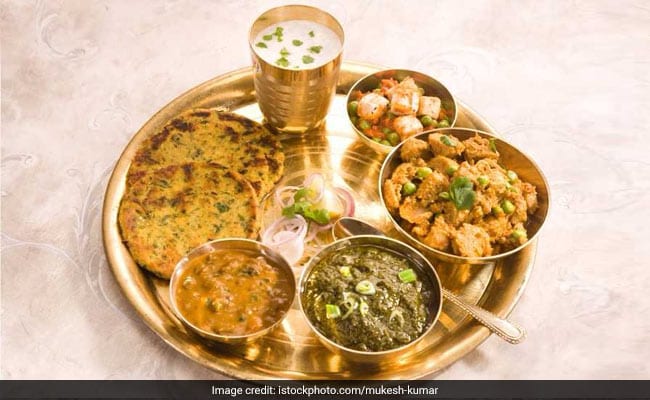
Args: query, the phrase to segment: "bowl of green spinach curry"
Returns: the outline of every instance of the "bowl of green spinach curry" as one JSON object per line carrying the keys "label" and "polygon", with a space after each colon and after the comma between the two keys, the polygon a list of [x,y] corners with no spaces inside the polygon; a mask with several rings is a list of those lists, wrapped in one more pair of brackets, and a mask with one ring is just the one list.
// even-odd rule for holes
{"label": "bowl of green spinach curry", "polygon": [[328,349],[353,361],[378,363],[391,360],[414,349],[417,344],[433,327],[441,311],[442,299],[440,280],[431,263],[418,251],[406,244],[387,237],[368,235],[361,235],[338,240],[320,251],[305,267],[299,280],[299,303],[311,329]]}

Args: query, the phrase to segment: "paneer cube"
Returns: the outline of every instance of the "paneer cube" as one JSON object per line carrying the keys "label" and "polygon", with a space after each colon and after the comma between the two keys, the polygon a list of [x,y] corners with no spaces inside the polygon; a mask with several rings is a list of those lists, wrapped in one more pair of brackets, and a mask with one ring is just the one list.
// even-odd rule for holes
{"label": "paneer cube", "polygon": [[421,116],[427,115],[436,120],[439,116],[441,107],[441,102],[440,98],[431,96],[422,96],[420,100],[419,108],[416,115]]}

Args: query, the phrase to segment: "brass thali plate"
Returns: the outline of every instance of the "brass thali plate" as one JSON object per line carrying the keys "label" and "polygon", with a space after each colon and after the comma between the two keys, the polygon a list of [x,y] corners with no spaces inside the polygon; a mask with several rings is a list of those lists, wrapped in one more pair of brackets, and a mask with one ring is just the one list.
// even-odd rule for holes
{"label": "brass thali plate", "polygon": [[[187,109],[216,107],[236,112],[257,121],[263,120],[255,100],[251,68],[244,68],[212,79],[182,94],[157,113],[138,131],[119,158],[109,182],[103,208],[103,233],[105,249],[111,269],[121,289],[146,324],[166,342],[187,357],[227,376],[244,379],[415,379],[438,372],[468,353],[489,337],[490,332],[449,302],[445,302],[438,322],[432,331],[408,354],[392,363],[359,367],[324,348],[310,330],[296,302],[280,328],[252,344],[233,346],[209,342],[186,329],[172,313],[169,305],[168,282],[153,276],[136,265],[121,239],[117,219],[120,201],[124,192],[126,173],[140,143],[174,116]],[[379,69],[374,65],[346,62],[342,67],[336,97],[331,107],[325,131],[298,136],[280,135],[286,156],[285,175],[280,184],[296,183],[310,172],[321,172],[336,184],[345,186],[355,194],[357,216],[394,236],[387,213],[380,205],[377,181],[384,155],[376,153],[356,137],[346,117],[345,93],[358,79]],[[444,286],[470,303],[478,304],[499,316],[506,317],[516,305],[531,272],[537,245],[536,240],[520,252],[491,264],[481,265],[452,265],[433,261]],[[464,104],[460,103],[457,126],[495,132],[486,122]],[[273,199],[269,198],[263,204],[267,212]],[[274,217],[266,212],[265,224]]]}

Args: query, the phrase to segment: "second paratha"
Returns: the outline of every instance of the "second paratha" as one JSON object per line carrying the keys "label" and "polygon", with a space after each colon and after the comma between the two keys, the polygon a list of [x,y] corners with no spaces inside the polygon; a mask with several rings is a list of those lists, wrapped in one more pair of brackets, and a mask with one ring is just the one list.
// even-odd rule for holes
{"label": "second paratha", "polygon": [[258,204],[253,188],[243,176],[217,164],[199,163],[185,163],[132,174],[120,207],[118,220],[123,238],[134,260],[142,267],[163,278],[169,278],[176,263],[190,250],[209,240],[228,237],[256,238],[259,229]]}

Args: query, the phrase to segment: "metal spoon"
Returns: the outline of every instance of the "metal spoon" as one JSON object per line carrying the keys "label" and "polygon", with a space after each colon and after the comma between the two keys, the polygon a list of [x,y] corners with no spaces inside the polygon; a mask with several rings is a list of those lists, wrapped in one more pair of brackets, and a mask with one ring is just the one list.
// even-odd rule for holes
{"label": "metal spoon", "polygon": [[[443,297],[463,310],[502,339],[512,344],[517,344],[522,342],[526,338],[526,333],[525,329],[514,323],[505,319],[501,318],[486,310],[476,305],[469,304],[446,289],[442,288]],[[369,224],[359,219],[348,217],[342,217],[332,226],[332,232],[335,238],[340,238],[358,235],[372,235],[385,236],[381,231]]]}

